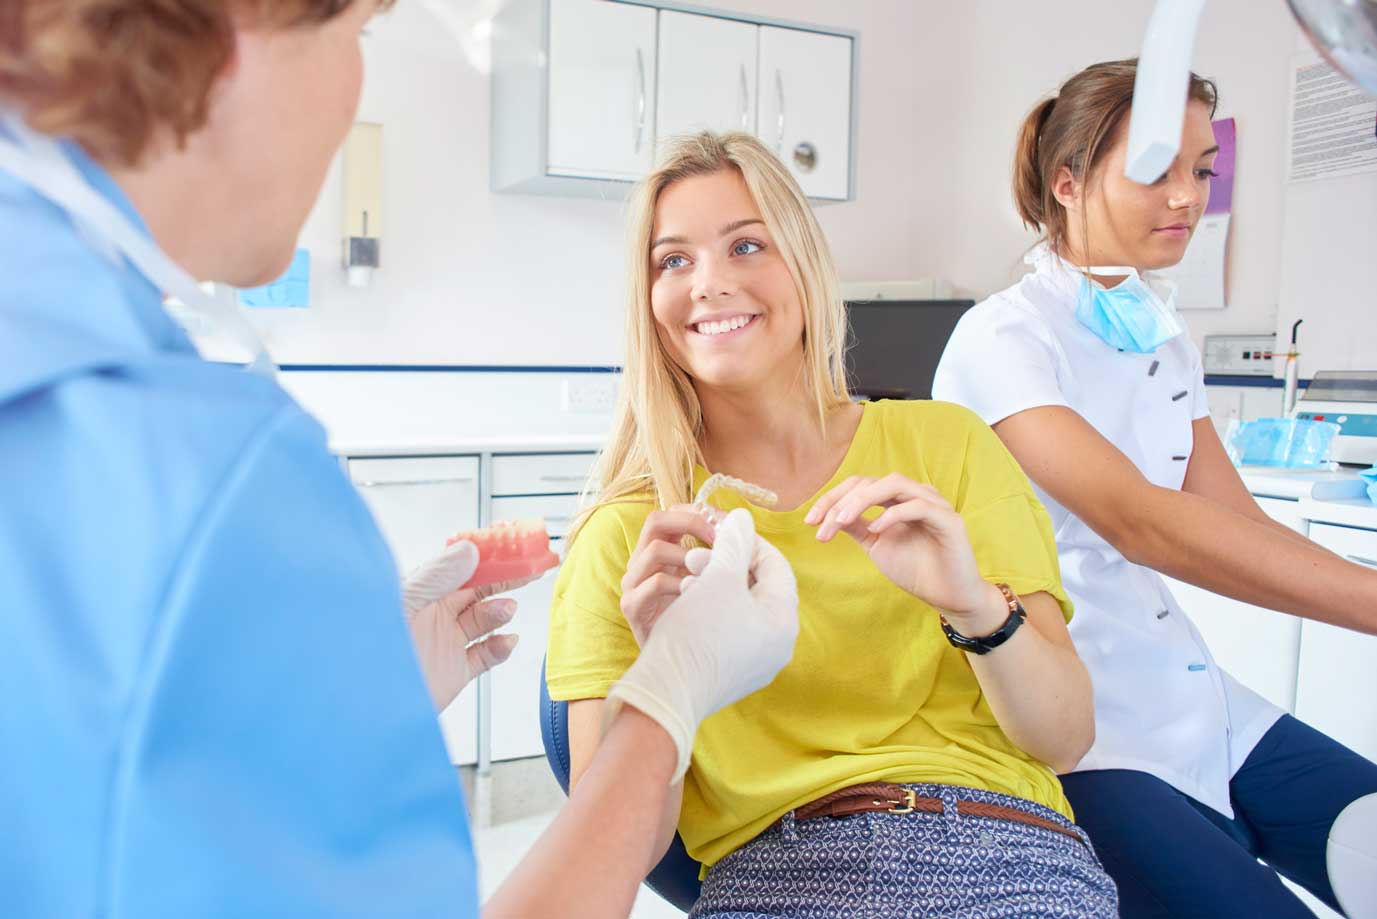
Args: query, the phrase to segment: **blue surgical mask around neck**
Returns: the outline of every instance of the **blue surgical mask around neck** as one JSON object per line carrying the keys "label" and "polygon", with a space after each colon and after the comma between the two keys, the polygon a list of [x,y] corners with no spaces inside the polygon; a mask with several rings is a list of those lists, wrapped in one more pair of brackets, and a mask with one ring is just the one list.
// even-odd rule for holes
{"label": "blue surgical mask around neck", "polygon": [[[1075,314],[1078,321],[1107,344],[1122,351],[1137,353],[1152,353],[1163,344],[1181,335],[1185,330],[1176,309],[1176,291],[1174,283],[1158,280],[1149,283],[1134,268],[1118,266],[1099,266],[1081,269],[1081,281]],[[1105,288],[1090,277],[1124,277],[1115,287]]]}

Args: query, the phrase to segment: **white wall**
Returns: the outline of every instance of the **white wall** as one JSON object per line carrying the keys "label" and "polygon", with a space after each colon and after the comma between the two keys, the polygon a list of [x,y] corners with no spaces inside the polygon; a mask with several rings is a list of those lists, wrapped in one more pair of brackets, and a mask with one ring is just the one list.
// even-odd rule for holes
{"label": "white wall", "polygon": [[[363,291],[345,287],[339,263],[343,187],[337,162],[301,238],[313,254],[313,304],[309,310],[253,310],[252,318],[280,363],[607,365],[621,363],[623,202],[500,194],[489,192],[489,83],[435,9],[476,11],[476,0],[406,0],[375,24],[365,42],[367,74],[358,118],[384,124],[383,267]],[[945,206],[943,184],[930,181],[940,151],[919,136],[909,101],[918,93],[920,76],[913,64],[935,52],[939,37],[920,27],[917,6],[906,2],[865,2],[843,6],[822,0],[742,0],[731,7],[746,12],[855,29],[862,33],[860,178],[857,201],[823,207],[820,212],[845,277],[872,279],[912,278],[915,264],[911,211]]]}
{"label": "white wall", "polygon": [[334,451],[354,455],[378,451],[431,452],[478,452],[498,445],[497,450],[585,449],[600,445],[610,428],[611,412],[574,412],[565,408],[564,392],[568,385],[599,386],[614,396],[621,376],[600,373],[344,372],[314,370],[282,373],[279,382],[326,427]]}
{"label": "white wall", "polygon": [[340,258],[343,194],[338,160],[301,238],[313,254],[313,305],[306,311],[254,311],[279,363],[381,363],[484,364],[494,350],[521,353],[525,364],[616,364],[620,306],[616,271],[609,266],[617,251],[619,204],[611,202],[492,195],[488,189],[488,82],[466,57],[461,43],[424,0],[408,0],[375,22],[365,40],[366,79],[358,119],[382,122],[384,147],[382,265],[369,287],[357,290],[344,286]]}
{"label": "white wall", "polygon": [[[283,363],[620,364],[622,202],[497,194],[488,191],[488,79],[438,10],[468,25],[499,0],[407,0],[376,24],[365,44],[368,73],[358,118],[384,123],[383,267],[363,291],[344,287],[339,261],[342,194],[337,163],[301,239],[313,251],[313,305],[308,311],[254,311],[275,356]],[[1022,272],[1021,256],[1034,239],[1018,225],[1008,188],[1014,137],[1025,112],[1044,94],[1086,63],[1136,54],[1152,0],[1041,0],[1037,3],[979,0],[958,4],[904,0],[870,0],[844,5],[825,0],[739,0],[721,5],[743,12],[855,29],[861,33],[858,198],[818,209],[845,280],[894,280],[927,276],[949,277],[964,293],[979,298],[1005,286]],[[1239,136],[1229,309],[1188,313],[1193,333],[1272,331],[1277,323],[1288,69],[1297,34],[1282,0],[1212,0],[1205,9],[1195,68],[1220,82],[1222,115],[1238,118]]]}
{"label": "white wall", "polygon": [[[1286,336],[1295,320],[1305,320],[1299,331],[1300,368],[1303,376],[1318,370],[1374,371],[1377,367],[1372,345],[1377,339],[1377,310],[1373,309],[1377,284],[1377,261],[1372,257],[1377,245],[1377,173],[1369,172],[1290,184],[1286,189],[1286,220],[1280,276],[1279,331]],[[1318,55],[1307,45],[1301,55],[1305,63],[1319,62]]]}
{"label": "white wall", "polygon": [[[1012,205],[1010,186],[1013,150],[1018,129],[1030,108],[1072,74],[1091,63],[1137,55],[1153,0],[1116,0],[1111,4],[1080,0],[1042,0],[1032,3],[975,0],[966,4],[941,58],[914,62],[930,74],[943,69],[957,73],[961,79],[942,78],[939,86],[955,88],[951,121],[934,126],[935,140],[950,151],[941,173],[955,188],[949,208],[940,217],[919,215],[915,232],[924,248],[917,271],[945,273],[961,289],[978,298],[1007,285],[1023,272],[1022,257],[1036,237],[1022,228]],[[1221,98],[1219,116],[1238,119],[1239,149],[1233,206],[1229,307],[1221,311],[1190,311],[1185,316],[1197,341],[1214,332],[1269,332],[1275,329],[1283,214],[1286,122],[1289,63],[1298,33],[1283,0],[1213,0],[1205,6],[1193,69],[1217,81]]]}

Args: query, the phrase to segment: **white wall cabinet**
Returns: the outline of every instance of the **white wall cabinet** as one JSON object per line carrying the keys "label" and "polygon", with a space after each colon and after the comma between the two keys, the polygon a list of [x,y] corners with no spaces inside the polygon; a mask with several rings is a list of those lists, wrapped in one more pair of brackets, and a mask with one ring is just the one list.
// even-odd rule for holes
{"label": "white wall cabinet", "polygon": [[[346,461],[349,475],[370,508],[397,561],[400,575],[442,552],[446,539],[457,531],[478,527],[480,500],[479,459],[475,456],[445,456],[353,459]],[[478,761],[478,711],[476,693],[463,693],[441,714],[440,723],[452,764],[471,764]]]}
{"label": "white wall cabinet", "polygon": [[[1301,642],[1301,620],[1296,617],[1248,604],[1166,577],[1166,583],[1178,602],[1197,627],[1218,664],[1236,679],[1285,710],[1294,712],[1298,674],[1298,659]],[[1303,534],[1307,525],[1300,515],[1298,502],[1261,497],[1256,502],[1274,519]]]}
{"label": "white wall cabinet", "polygon": [[757,112],[757,46],[759,27],[750,23],[703,15],[664,10],[659,13],[659,66],[656,135],[659,142],[677,135],[705,130],[755,132]]}
{"label": "white wall cabinet", "polygon": [[787,166],[810,198],[841,200],[850,198],[852,95],[852,41],[847,37],[774,27],[760,27],[759,63],[762,85],[758,133]]}
{"label": "white wall cabinet", "polygon": [[857,35],[697,8],[658,9],[648,0],[509,0],[494,21],[492,95],[492,186],[499,191],[618,196],[651,169],[658,144],[671,137],[701,129],[753,131],[781,157],[811,199],[844,201],[852,196],[853,124]]}
{"label": "white wall cabinet", "polygon": [[648,7],[598,0],[515,0],[504,5],[493,24],[492,121],[492,185],[495,190],[611,195],[649,170],[653,159],[655,119],[657,11]]}
{"label": "white wall cabinet", "polygon": [[595,0],[550,0],[548,150],[551,175],[603,179],[633,179],[650,169],[653,157],[656,56],[656,14],[653,9]]}
{"label": "white wall cabinet", "polygon": [[[1377,637],[1364,635],[1307,619],[1302,628],[1296,714],[1298,718],[1369,759],[1377,760]],[[1312,539],[1350,561],[1377,569],[1377,531],[1314,523],[1309,531]]]}

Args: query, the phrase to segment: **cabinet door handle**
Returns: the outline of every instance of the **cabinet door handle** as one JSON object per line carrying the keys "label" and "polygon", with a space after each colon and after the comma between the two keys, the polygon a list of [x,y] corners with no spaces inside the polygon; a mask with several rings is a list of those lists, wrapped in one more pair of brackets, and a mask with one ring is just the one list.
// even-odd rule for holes
{"label": "cabinet door handle", "polygon": [[465,483],[474,481],[474,476],[464,476],[460,477],[443,477],[416,479],[379,481],[371,480],[357,482],[356,486],[360,488],[369,488],[399,486],[421,486]]}
{"label": "cabinet door handle", "polygon": [[741,128],[744,132],[749,129],[749,91],[748,82],[745,64],[741,63],[739,73],[740,105],[741,112],[740,117]]}
{"label": "cabinet door handle", "polygon": [[1345,557],[1349,560],[1369,568],[1377,569],[1377,560],[1349,554]]}
{"label": "cabinet door handle", "polygon": [[782,153],[786,122],[785,103],[785,95],[781,69],[777,69],[775,75],[775,85],[777,100],[777,138],[775,150],[778,157]]}
{"label": "cabinet door handle", "polygon": [[636,126],[634,150],[639,153],[642,145],[647,109],[647,100],[646,71],[643,51],[639,46],[636,50],[636,59],[638,86],[636,109]]}

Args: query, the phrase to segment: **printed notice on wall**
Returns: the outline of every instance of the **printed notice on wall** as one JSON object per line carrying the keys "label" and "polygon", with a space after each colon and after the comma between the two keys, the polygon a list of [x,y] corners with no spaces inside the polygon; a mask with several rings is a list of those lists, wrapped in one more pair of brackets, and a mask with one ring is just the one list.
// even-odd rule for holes
{"label": "printed notice on wall", "polygon": [[1214,134],[1219,150],[1212,167],[1217,176],[1211,179],[1209,202],[1205,213],[1197,225],[1185,255],[1179,264],[1158,273],[1178,284],[1178,306],[1182,309],[1222,309],[1227,306],[1226,287],[1227,251],[1238,145],[1236,121],[1232,118],[1213,121]]}
{"label": "printed notice on wall", "polygon": [[1294,64],[1291,100],[1291,121],[1290,182],[1300,182],[1366,172],[1377,172],[1377,99],[1368,96],[1325,61],[1307,55],[1297,58]]}

